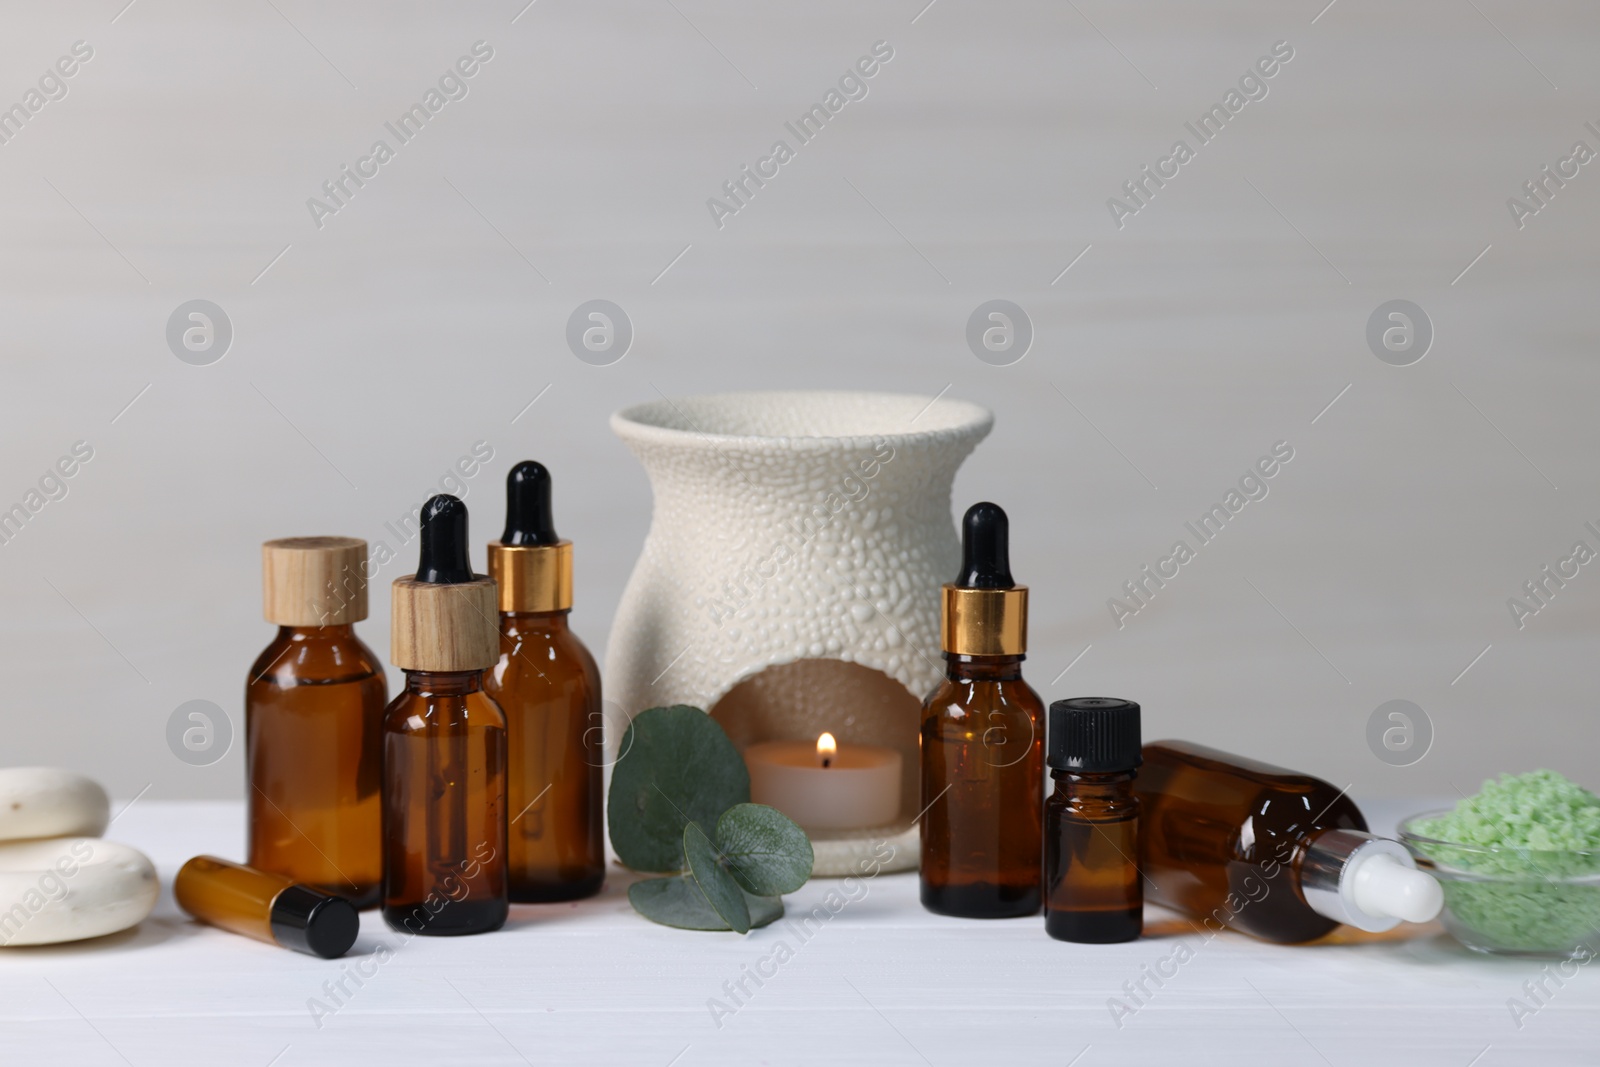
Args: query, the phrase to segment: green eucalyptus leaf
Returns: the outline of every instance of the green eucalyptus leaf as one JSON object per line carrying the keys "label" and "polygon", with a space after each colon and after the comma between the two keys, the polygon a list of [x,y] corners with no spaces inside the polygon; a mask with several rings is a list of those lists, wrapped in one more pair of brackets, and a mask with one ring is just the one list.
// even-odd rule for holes
{"label": "green eucalyptus leaf", "polygon": [[723,864],[715,846],[698,825],[691,823],[684,827],[683,850],[687,867],[695,882],[710,904],[731,929],[742,934],[750,930],[750,915],[741,886]]}
{"label": "green eucalyptus leaf", "polygon": [[[730,929],[709,903],[704,894],[689,876],[666,876],[637,882],[629,887],[628,896],[635,910],[654,922],[681,929],[721,931]],[[752,929],[768,925],[783,915],[783,905],[780,899],[746,895]]]}
{"label": "green eucalyptus leaf", "polygon": [[712,834],[718,817],[731,806],[749,801],[749,779],[746,765],[721,727],[702,710],[684,705],[648,709],[635,717],[624,736],[610,786],[607,815],[611,841],[621,862],[636,871],[675,872],[683,869],[683,834],[686,823],[698,824],[708,836]]}
{"label": "green eucalyptus leaf", "polygon": [[776,809],[765,805],[746,803],[733,806],[722,814],[716,825],[716,845],[732,876],[746,892],[764,896],[775,896],[799,890],[811,876],[814,860],[813,848],[804,830]]}
{"label": "green eucalyptus leaf", "polygon": [[763,927],[773,922],[784,914],[784,907],[781,897],[754,895],[746,893],[745,898],[750,914],[750,924],[752,929]]}
{"label": "green eucalyptus leaf", "polygon": [[692,930],[729,930],[728,925],[713,908],[693,880],[685,876],[665,876],[636,882],[629,887],[628,894],[631,903],[636,910],[654,922],[673,927]]}

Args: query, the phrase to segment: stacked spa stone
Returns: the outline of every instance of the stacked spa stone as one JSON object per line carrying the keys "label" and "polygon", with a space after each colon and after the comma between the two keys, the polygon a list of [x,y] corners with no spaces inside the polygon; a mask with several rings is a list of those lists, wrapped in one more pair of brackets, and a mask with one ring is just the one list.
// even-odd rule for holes
{"label": "stacked spa stone", "polygon": [[109,822],[109,800],[100,785],[86,777],[56,768],[0,768],[0,947],[47,944],[96,937],[133,927],[150,914],[160,890],[154,867],[147,857],[130,847],[98,839]]}

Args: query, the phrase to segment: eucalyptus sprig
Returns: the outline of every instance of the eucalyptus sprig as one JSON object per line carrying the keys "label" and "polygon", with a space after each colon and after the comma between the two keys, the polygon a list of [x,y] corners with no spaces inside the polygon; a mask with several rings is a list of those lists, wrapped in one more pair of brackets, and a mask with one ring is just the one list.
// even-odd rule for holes
{"label": "eucalyptus sprig", "polygon": [[780,895],[798,890],[809,878],[814,858],[811,844],[803,829],[772,807],[750,803],[749,778],[745,763],[721,727],[700,709],[684,705],[648,709],[635,717],[623,738],[609,793],[608,821],[613,847],[624,864],[638,871],[674,873],[637,882],[628,889],[632,906],[650,920],[682,929],[747,931],[774,921],[784,913]]}

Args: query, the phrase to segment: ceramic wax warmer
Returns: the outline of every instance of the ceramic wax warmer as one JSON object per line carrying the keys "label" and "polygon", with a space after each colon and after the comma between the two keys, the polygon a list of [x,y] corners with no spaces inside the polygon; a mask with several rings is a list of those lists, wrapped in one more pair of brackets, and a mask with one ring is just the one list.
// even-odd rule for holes
{"label": "ceramic wax warmer", "polygon": [[[630,716],[648,707],[680,703],[707,708],[741,750],[760,741],[813,740],[828,730],[842,743],[896,747],[906,770],[898,819],[887,826],[814,835],[817,875],[854,873],[867,857],[892,870],[916,866],[917,748],[921,699],[944,675],[939,640],[939,590],[958,570],[959,548],[951,511],[951,483],[960,464],[992,427],[992,413],[971,403],[921,396],[844,392],[769,392],[713,395],[649,402],[613,414],[611,426],[644,465],[655,495],[652,524],[618,610],[608,645],[605,675],[608,692]],[[894,858],[884,863],[883,840],[894,846]]]}

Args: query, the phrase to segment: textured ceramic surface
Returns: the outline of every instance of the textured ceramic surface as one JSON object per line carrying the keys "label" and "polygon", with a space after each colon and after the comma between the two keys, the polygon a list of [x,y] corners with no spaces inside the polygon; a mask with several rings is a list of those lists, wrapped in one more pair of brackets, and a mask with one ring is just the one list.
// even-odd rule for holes
{"label": "textured ceramic surface", "polygon": [[[898,682],[917,702],[941,677],[938,588],[958,569],[959,546],[951,508],[951,486],[958,467],[992,427],[992,413],[968,402],[919,396],[861,393],[775,392],[713,395],[649,402],[614,414],[611,426],[644,465],[654,492],[652,524],[614,621],[606,661],[607,690],[629,715],[654,705],[685,703],[709,709],[739,683],[773,666],[817,659],[859,664]],[[771,715],[762,739],[810,735],[818,710],[810,705]],[[818,874],[828,866],[819,850]]]}

